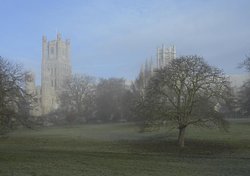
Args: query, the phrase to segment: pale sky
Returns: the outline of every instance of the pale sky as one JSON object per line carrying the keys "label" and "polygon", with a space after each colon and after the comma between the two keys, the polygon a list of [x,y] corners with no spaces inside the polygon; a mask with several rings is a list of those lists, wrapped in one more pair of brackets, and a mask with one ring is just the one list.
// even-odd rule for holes
{"label": "pale sky", "polygon": [[250,0],[244,0],[154,0],[59,0],[0,0],[0,55],[23,64],[26,69],[35,71],[38,81],[40,78],[42,35],[46,35],[49,40],[55,39],[57,31],[61,32],[64,39],[68,37],[71,41],[72,57],[72,67],[74,73],[83,73],[94,76],[101,77],[123,77],[130,80],[136,77],[142,64],[146,58],[155,57],[157,47],[163,45],[176,45],[177,56],[184,55],[196,54],[205,58],[209,64],[216,66],[224,70],[228,74],[239,74],[244,72],[236,67],[250,52]]}

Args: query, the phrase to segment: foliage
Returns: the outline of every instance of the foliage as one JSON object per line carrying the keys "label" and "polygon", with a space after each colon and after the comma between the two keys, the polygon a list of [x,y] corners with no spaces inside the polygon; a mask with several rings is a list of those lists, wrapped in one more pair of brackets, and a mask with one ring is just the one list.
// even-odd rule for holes
{"label": "foliage", "polygon": [[65,84],[65,88],[61,94],[60,97],[61,108],[62,112],[64,112],[68,121],[68,122],[72,122],[76,120],[81,121],[87,121],[94,116],[93,112],[94,114],[95,102],[94,104],[95,96],[95,90],[96,88],[95,83],[95,79],[92,77],[84,75],[73,75],[71,79],[67,80]]}
{"label": "foliage", "polygon": [[96,93],[96,101],[97,115],[97,119],[98,119],[104,122],[111,121],[125,121],[130,115],[130,102],[132,94],[131,94],[129,89],[126,85],[124,79],[120,78],[111,78],[107,79],[100,79],[100,80],[97,86]]}

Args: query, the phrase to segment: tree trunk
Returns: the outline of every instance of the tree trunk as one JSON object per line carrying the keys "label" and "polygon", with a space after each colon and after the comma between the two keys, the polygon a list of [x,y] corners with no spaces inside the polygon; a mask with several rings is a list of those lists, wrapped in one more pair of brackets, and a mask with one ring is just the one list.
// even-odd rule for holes
{"label": "tree trunk", "polygon": [[178,144],[181,148],[184,147],[184,141],[185,131],[186,127],[181,127],[183,128],[179,128],[179,133],[178,140]]}

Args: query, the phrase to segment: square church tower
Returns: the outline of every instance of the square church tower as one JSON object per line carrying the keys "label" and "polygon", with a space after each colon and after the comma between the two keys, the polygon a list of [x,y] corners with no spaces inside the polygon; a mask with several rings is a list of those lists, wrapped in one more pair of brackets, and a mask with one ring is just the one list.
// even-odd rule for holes
{"label": "square church tower", "polygon": [[48,41],[47,40],[46,36],[43,36],[42,41],[42,56],[41,79],[41,104],[42,114],[46,114],[52,111],[57,109],[59,105],[58,97],[63,88],[65,81],[71,76],[70,45],[70,41],[68,40],[63,41],[59,32],[56,40]]}
{"label": "square church tower", "polygon": [[175,59],[176,57],[176,51],[175,46],[165,47],[163,44],[161,48],[157,48],[157,56],[156,54],[157,60],[157,67],[158,69],[163,68],[168,64],[172,61],[171,60]]}

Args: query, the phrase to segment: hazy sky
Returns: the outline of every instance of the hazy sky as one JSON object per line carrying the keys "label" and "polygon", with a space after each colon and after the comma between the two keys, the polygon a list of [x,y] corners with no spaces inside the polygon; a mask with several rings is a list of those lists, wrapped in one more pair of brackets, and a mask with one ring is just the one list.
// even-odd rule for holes
{"label": "hazy sky", "polygon": [[174,44],[177,50],[177,56],[183,55],[196,54],[204,57],[212,65],[222,68],[227,74],[235,74],[243,72],[236,67],[250,52],[250,0],[244,0],[159,0],[59,0],[0,0],[0,55],[13,60],[23,63],[26,69],[30,69],[35,71],[37,79],[40,79],[41,49],[42,35],[46,35],[49,40],[55,39],[57,31],[61,32],[64,39],[67,38],[71,39],[72,57],[72,64],[74,73],[84,73],[95,76],[102,77],[122,77],[130,79],[134,79],[146,58],[155,57],[157,47],[163,44],[169,45]]}

